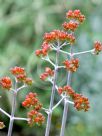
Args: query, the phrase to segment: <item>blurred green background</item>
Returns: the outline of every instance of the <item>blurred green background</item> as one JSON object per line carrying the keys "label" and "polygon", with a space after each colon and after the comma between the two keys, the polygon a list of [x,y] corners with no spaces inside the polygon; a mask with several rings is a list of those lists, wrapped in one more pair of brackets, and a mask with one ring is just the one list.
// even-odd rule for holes
{"label": "blurred green background", "polygon": [[[34,55],[34,51],[40,47],[42,40],[42,36],[44,33],[54,29],[61,29],[61,24],[65,19],[65,13],[70,9],[80,9],[86,17],[86,21],[79,28],[76,33],[77,40],[75,48],[75,52],[82,51],[92,49],[93,45],[93,41],[98,40],[102,41],[102,0],[40,0],[0,0],[0,77],[5,75],[9,75],[9,69],[15,65],[25,67],[28,73],[34,80],[34,84],[32,88],[22,90],[18,95],[17,102],[17,107],[16,116],[22,117],[26,117],[26,109],[22,108],[21,103],[24,99],[25,95],[30,91],[37,92],[41,101],[45,107],[49,107],[49,101],[51,89],[51,85],[40,81],[39,76],[44,70],[44,67],[49,64],[44,62],[39,59]],[[87,113],[81,112],[77,112],[71,104],[69,107],[68,117],[66,129],[65,136],[102,136],[102,53],[98,56],[90,55],[83,55],[80,59],[80,67],[78,71],[73,76],[72,81],[72,85],[74,89],[88,97],[90,101],[91,105],[91,109]],[[45,125],[41,127],[37,127],[29,128],[26,122],[20,121],[15,121],[13,133],[14,133],[14,136],[44,136]],[[63,103],[61,106],[55,110],[52,119],[52,123],[51,132],[50,136],[59,136],[60,129],[61,125],[62,114],[63,108]],[[3,97],[0,100],[0,105],[2,108],[10,113],[12,101],[12,93],[4,91],[0,91],[0,95]],[[6,136],[7,130],[9,123],[9,119],[4,115],[0,113],[0,120],[3,120],[7,128],[0,130],[0,136]],[[60,76],[59,80],[60,84],[65,84],[65,78],[63,71],[60,71]],[[56,102],[60,99],[56,93],[55,102]]]}

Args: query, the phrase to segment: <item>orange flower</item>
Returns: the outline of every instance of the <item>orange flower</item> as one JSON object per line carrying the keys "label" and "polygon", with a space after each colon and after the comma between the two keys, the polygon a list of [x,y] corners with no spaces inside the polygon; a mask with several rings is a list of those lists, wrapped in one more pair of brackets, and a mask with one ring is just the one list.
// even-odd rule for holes
{"label": "orange flower", "polygon": [[11,68],[11,73],[14,75],[18,75],[25,74],[25,69],[17,66],[13,67],[15,68]]}
{"label": "orange flower", "polygon": [[71,97],[74,102],[74,106],[79,112],[81,110],[88,111],[89,107],[90,109],[88,98],[85,97],[80,94],[76,93],[71,87],[72,86],[66,85],[68,86],[60,87],[59,86],[58,91],[61,96],[62,93],[66,93],[67,95]]}
{"label": "orange flower", "polygon": [[94,44],[94,48],[95,50],[94,52],[97,56],[102,50],[102,43],[98,41],[97,40]]}
{"label": "orange flower", "polygon": [[69,10],[66,14],[66,18],[71,19],[75,19],[81,23],[83,23],[85,19],[85,16],[79,11],[81,10],[73,10],[75,11]]}
{"label": "orange flower", "polygon": [[68,22],[64,22],[62,25],[65,30],[69,30],[74,31],[78,28],[78,23],[74,21],[69,21],[71,22],[66,23]]}
{"label": "orange flower", "polygon": [[54,72],[51,68],[47,67],[46,66],[45,71],[44,73],[40,75],[40,79],[42,80],[46,80],[48,77],[52,77],[54,74]]}
{"label": "orange flower", "polygon": [[3,89],[5,89],[10,90],[12,86],[12,82],[10,78],[11,77],[4,77],[0,79],[0,84]]}
{"label": "orange flower", "polygon": [[35,124],[36,124],[40,125],[44,123],[45,119],[45,118],[41,113],[36,111],[37,110],[30,110],[32,111],[28,112],[28,116],[29,120],[28,123],[31,127],[32,126]]}
{"label": "orange flower", "polygon": [[79,60],[77,59],[73,59],[69,60],[66,60],[63,62],[67,70],[71,71],[72,72],[76,72],[77,68],[78,70],[79,64]]}

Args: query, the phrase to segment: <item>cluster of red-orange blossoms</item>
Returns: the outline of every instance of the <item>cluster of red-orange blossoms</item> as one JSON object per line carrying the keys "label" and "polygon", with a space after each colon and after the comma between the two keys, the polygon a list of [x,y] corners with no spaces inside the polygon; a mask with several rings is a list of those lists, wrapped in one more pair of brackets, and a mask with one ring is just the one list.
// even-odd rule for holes
{"label": "cluster of red-orange blossoms", "polygon": [[0,79],[0,86],[4,89],[10,90],[12,86],[12,79],[11,81],[10,77],[4,77]]}
{"label": "cluster of red-orange blossoms", "polygon": [[75,11],[69,10],[66,14],[66,18],[70,19],[74,19],[80,22],[81,23],[83,23],[85,19],[85,16],[79,11],[81,10],[73,10]]}
{"label": "cluster of red-orange blossoms", "polygon": [[33,82],[31,78],[27,77],[27,75],[24,68],[19,67],[15,66],[14,68],[11,68],[10,72],[11,70],[11,72],[16,78],[19,82],[22,82],[28,85],[31,85],[32,83]]}
{"label": "cluster of red-orange blossoms", "polygon": [[44,123],[45,118],[39,111],[42,107],[42,105],[39,101],[37,97],[37,94],[35,93],[30,92],[26,97],[24,101],[22,102],[22,106],[27,108],[31,108],[33,109],[28,112],[28,117],[29,119],[28,124],[31,126],[35,124],[39,124],[39,125],[43,123]]}
{"label": "cluster of red-orange blossoms", "polygon": [[94,43],[94,48],[95,50],[94,52],[97,56],[102,50],[102,43],[97,41]]}
{"label": "cluster of red-orange blossoms", "polygon": [[31,110],[28,114],[28,118],[29,118],[28,124],[31,126],[35,125],[33,124],[42,125],[44,123],[45,119],[45,117],[43,116],[44,115],[35,110]]}
{"label": "cluster of red-orange blossoms", "polygon": [[74,31],[77,29],[79,24],[77,23],[79,22],[71,21],[70,22],[66,23],[68,22],[64,22],[62,25],[65,30],[69,30]]}
{"label": "cluster of red-orange blossoms", "polygon": [[53,30],[53,31],[49,33],[45,33],[44,38],[45,41],[51,43],[51,42],[55,42],[55,41],[59,40],[63,42],[67,41],[71,44],[73,44],[75,42],[75,38],[73,34],[69,34],[66,32],[58,30]]}
{"label": "cluster of red-orange blossoms", "polygon": [[49,50],[51,49],[49,44],[47,42],[43,42],[42,47],[41,45],[42,49],[36,50],[35,53],[37,56],[43,56],[43,57],[47,55]]}
{"label": "cluster of red-orange blossoms", "polygon": [[78,70],[79,64],[79,60],[76,58],[75,60],[74,58],[70,60],[66,60],[63,62],[67,70],[71,71],[72,72],[76,72],[77,68]]}
{"label": "cluster of red-orange blossoms", "polygon": [[45,71],[44,73],[40,75],[40,79],[42,80],[46,80],[48,77],[52,77],[54,74],[54,70],[50,69],[52,68],[47,67],[46,66]]}
{"label": "cluster of red-orange blossoms", "polygon": [[90,109],[88,98],[85,97],[80,94],[76,93],[75,92],[71,87],[67,85],[68,86],[60,87],[58,88],[58,92],[61,96],[62,93],[64,93],[71,97],[74,102],[74,106],[77,110],[81,111],[80,110],[88,111],[89,107]]}

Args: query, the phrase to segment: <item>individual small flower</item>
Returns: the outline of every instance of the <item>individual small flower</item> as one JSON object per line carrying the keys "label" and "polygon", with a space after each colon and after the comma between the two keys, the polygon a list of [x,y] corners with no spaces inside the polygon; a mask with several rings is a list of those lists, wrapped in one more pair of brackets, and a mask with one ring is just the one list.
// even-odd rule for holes
{"label": "individual small flower", "polygon": [[3,122],[0,122],[0,129],[3,129],[5,126]]}
{"label": "individual small flower", "polygon": [[12,79],[11,81],[10,77],[4,77],[0,79],[0,84],[3,89],[5,89],[10,90],[12,86]]}
{"label": "individual small flower", "polygon": [[45,119],[45,117],[39,112],[35,110],[32,110],[28,112],[28,116],[29,120],[28,123],[31,127],[36,124],[38,125],[42,125],[44,123]]}
{"label": "individual small flower", "polygon": [[69,23],[65,22],[62,24],[62,25],[65,30],[69,30],[74,31],[78,28],[78,22],[72,21],[68,22]]}
{"label": "individual small flower", "polygon": [[53,77],[54,73],[54,72],[51,68],[47,67],[46,66],[45,71],[44,73],[40,75],[40,79],[43,80],[45,80],[49,77]]}
{"label": "individual small flower", "polygon": [[73,10],[75,11],[69,10],[66,14],[66,18],[70,19],[74,19],[80,21],[78,22],[83,23],[85,19],[85,16],[79,11],[81,10]]}
{"label": "individual small flower", "polygon": [[94,50],[95,48],[94,52],[97,56],[102,50],[102,43],[98,41],[97,40],[94,44]]}
{"label": "individual small flower", "polygon": [[19,83],[20,82],[25,82],[26,78],[26,75],[24,74],[18,74],[16,77]]}
{"label": "individual small flower", "polygon": [[40,56],[42,54],[42,50],[40,49],[41,50],[36,50],[35,52],[36,56]]}
{"label": "individual small flower", "polygon": [[73,59],[69,60],[66,60],[63,62],[67,70],[71,71],[72,72],[76,72],[77,68],[78,70],[79,64],[79,60],[77,59]]}
{"label": "individual small flower", "polygon": [[24,83],[28,85],[32,85],[33,81],[31,78],[26,77],[24,81]]}
{"label": "individual small flower", "polygon": [[12,74],[16,76],[17,75],[24,75],[25,73],[25,69],[21,67],[15,66],[14,68],[10,68],[12,69],[10,70]]}

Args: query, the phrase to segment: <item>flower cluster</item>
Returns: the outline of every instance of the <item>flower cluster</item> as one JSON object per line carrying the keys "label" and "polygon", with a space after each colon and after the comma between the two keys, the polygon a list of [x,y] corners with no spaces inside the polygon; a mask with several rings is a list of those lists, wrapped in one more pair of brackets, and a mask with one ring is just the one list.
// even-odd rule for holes
{"label": "flower cluster", "polygon": [[64,93],[71,97],[74,102],[74,106],[77,110],[81,111],[80,110],[88,111],[89,107],[90,109],[88,98],[85,97],[80,94],[76,93],[75,92],[71,87],[67,85],[68,86],[60,87],[58,89],[58,93],[60,94]]}
{"label": "flower cluster", "polygon": [[78,94],[76,93],[74,97],[75,97],[74,100],[74,106],[78,111],[83,110],[86,112],[87,110],[88,112],[89,107],[90,109],[88,98],[85,97],[80,94]]}
{"label": "flower cluster", "polygon": [[72,72],[76,72],[76,71],[79,66],[79,60],[76,58],[75,60],[74,58],[70,60],[66,60],[63,62],[67,70],[71,71]]}
{"label": "flower cluster", "polygon": [[15,66],[14,68],[11,68],[10,72],[11,70],[11,74],[13,74],[19,82],[22,82],[28,85],[31,85],[32,83],[32,79],[28,77],[27,76],[27,75],[24,68],[19,67]]}
{"label": "flower cluster", "polygon": [[75,38],[73,34],[69,34],[66,32],[58,30],[53,30],[53,31],[49,33],[45,33],[44,38],[45,41],[48,42],[54,42],[58,40],[63,41],[61,42],[65,41],[63,42],[67,41],[71,44],[73,44],[75,42]]}
{"label": "flower cluster", "polygon": [[0,129],[3,129],[5,126],[3,122],[0,122]]}
{"label": "flower cluster", "polygon": [[97,56],[102,50],[102,43],[97,41],[94,43],[94,50],[95,48],[94,52]]}
{"label": "flower cluster", "polygon": [[33,124],[42,125],[44,123],[45,119],[45,118],[42,114],[35,110],[30,110],[32,111],[28,112],[28,117],[29,119],[28,124],[31,126],[35,125]]}
{"label": "flower cluster", "polygon": [[79,11],[81,10],[73,10],[75,11],[69,10],[66,14],[66,18],[70,19],[74,19],[80,22],[80,23],[84,22],[85,18],[85,16]]}
{"label": "flower cluster", "polygon": [[46,66],[45,71],[44,73],[40,75],[40,79],[42,80],[46,80],[48,77],[52,77],[54,74],[54,70],[50,69],[52,68],[47,67]]}
{"label": "flower cluster", "polygon": [[69,30],[74,31],[78,28],[78,22],[72,21],[68,22],[69,23],[65,22],[62,24],[62,25],[65,30]]}
{"label": "flower cluster", "polygon": [[33,124],[42,124],[43,123],[45,118],[44,117],[39,111],[42,107],[42,105],[39,101],[37,97],[37,94],[35,93],[30,92],[26,97],[24,101],[22,102],[22,106],[27,108],[31,108],[33,109],[29,111],[28,114],[29,121],[28,122],[31,127]]}
{"label": "flower cluster", "polygon": [[43,57],[47,55],[49,50],[51,49],[49,44],[47,42],[43,42],[42,47],[41,45],[42,49],[36,50],[35,54],[38,56],[43,56]]}
{"label": "flower cluster", "polygon": [[10,90],[12,86],[12,82],[10,78],[11,77],[4,77],[0,79],[0,86],[4,89]]}

